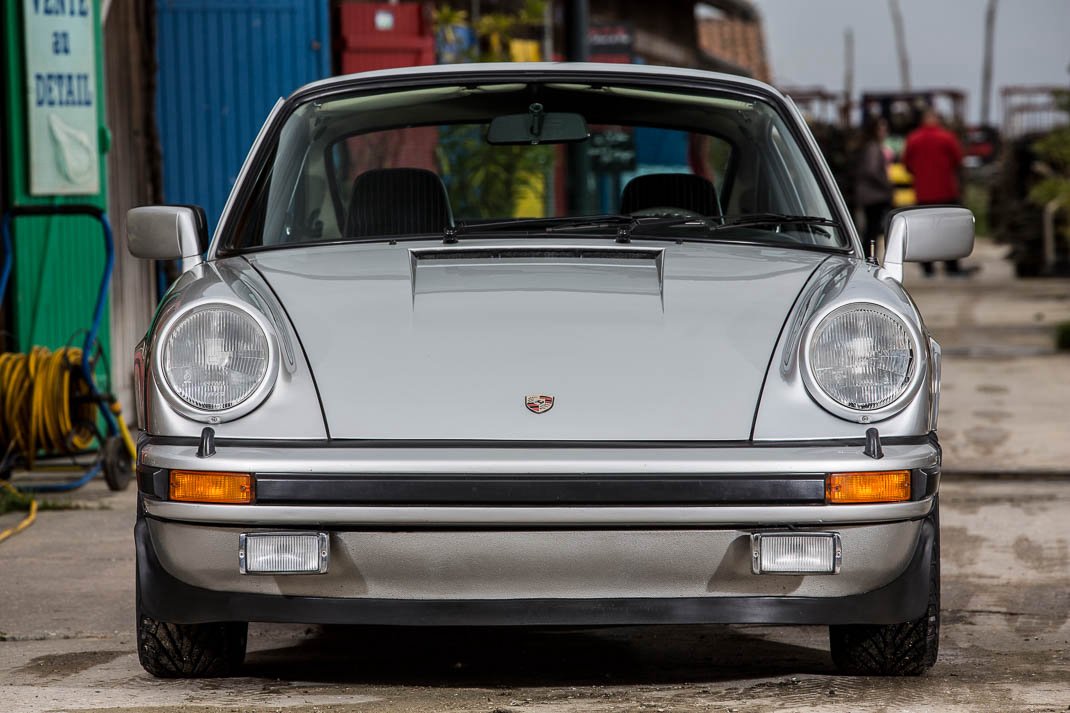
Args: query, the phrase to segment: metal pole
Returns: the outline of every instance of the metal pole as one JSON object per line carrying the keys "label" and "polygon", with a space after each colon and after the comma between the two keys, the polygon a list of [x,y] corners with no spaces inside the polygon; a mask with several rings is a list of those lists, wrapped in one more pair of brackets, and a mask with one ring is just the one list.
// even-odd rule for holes
{"label": "metal pole", "polygon": [[851,108],[853,99],[855,63],[854,40],[853,28],[847,27],[844,36],[845,60],[844,91],[843,108],[841,112],[841,123],[844,128],[848,127],[850,123]]}
{"label": "metal pole", "polygon": [[[553,2],[545,2],[543,13],[543,31],[541,61],[550,62],[554,60],[553,37],[554,32],[553,21]],[[556,177],[554,169],[546,172],[544,179],[543,215],[552,216],[556,215]]]}
{"label": "metal pole", "polygon": [[548,2],[544,3],[543,18],[542,54],[541,60],[548,62],[553,61],[553,14],[552,3]]}
{"label": "metal pole", "polygon": [[906,46],[903,19],[899,0],[889,0],[889,4],[897,50],[902,91],[907,92],[911,91],[911,86],[908,55]]}
{"label": "metal pole", "polygon": [[992,84],[994,33],[998,0],[989,0],[986,11],[985,20],[985,32],[982,69],[981,102],[981,124],[989,127],[991,118],[990,111],[991,89]]}
{"label": "metal pole", "polygon": [[[592,175],[586,141],[568,145],[568,213],[574,215],[583,215],[591,212],[592,198],[595,188],[591,183]],[[589,57],[588,44],[589,9],[588,0],[564,0],[565,42],[565,57],[567,61],[578,62],[586,61]]]}
{"label": "metal pole", "polygon": [[580,62],[585,61],[589,58],[588,45],[589,7],[588,0],[564,0],[565,9],[566,37],[565,55],[567,61]]}

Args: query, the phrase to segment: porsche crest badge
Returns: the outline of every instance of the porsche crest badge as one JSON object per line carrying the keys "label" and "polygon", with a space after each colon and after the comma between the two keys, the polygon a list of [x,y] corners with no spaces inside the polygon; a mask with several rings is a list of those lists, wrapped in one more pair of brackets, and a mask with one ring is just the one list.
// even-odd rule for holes
{"label": "porsche crest badge", "polygon": [[525,398],[525,405],[528,410],[536,414],[541,414],[547,412],[553,407],[554,401],[554,397],[550,395],[540,394],[528,395]]}

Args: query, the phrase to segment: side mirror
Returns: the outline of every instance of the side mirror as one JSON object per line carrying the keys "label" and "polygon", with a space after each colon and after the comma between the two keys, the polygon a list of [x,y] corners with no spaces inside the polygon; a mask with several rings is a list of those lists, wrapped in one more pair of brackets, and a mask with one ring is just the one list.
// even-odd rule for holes
{"label": "side mirror", "polygon": [[204,210],[198,206],[176,205],[144,206],[131,209],[127,215],[128,244],[130,253],[138,258],[162,260],[182,259],[184,271],[200,263],[208,246],[207,222]]}
{"label": "side mirror", "polygon": [[886,245],[884,268],[895,280],[902,281],[904,262],[924,262],[959,259],[967,256],[972,252],[974,241],[974,216],[970,210],[953,206],[925,206],[905,208],[892,212],[889,216],[886,234]]}

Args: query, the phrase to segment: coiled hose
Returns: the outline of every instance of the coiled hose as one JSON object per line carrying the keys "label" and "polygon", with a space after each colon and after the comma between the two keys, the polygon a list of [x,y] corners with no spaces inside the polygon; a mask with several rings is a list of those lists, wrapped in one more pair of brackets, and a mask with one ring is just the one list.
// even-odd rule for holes
{"label": "coiled hose", "polygon": [[[89,450],[99,436],[95,426],[98,408],[93,387],[82,376],[83,350],[76,347],[66,347],[53,352],[43,347],[36,347],[29,353],[0,353],[0,464],[11,461],[18,455],[31,469],[39,451],[51,455],[78,454]],[[62,492],[81,487],[101,472],[100,459],[75,481],[24,486],[21,490],[32,492]],[[131,436],[121,415],[118,403],[113,401],[108,410],[117,423],[120,436],[132,458],[136,450]],[[36,518],[37,502],[31,498],[28,516],[17,525],[0,532],[0,542],[28,527]],[[18,492],[10,483],[2,483],[3,488]]]}
{"label": "coiled hose", "polygon": [[[21,455],[30,467],[39,449],[60,454],[88,449],[95,435],[89,425],[95,416],[96,407],[90,400],[71,409],[72,392],[79,395],[89,393],[82,379],[71,380],[71,370],[81,363],[81,349],[67,348],[53,352],[38,346],[30,354],[0,353],[0,443],[6,444],[0,462],[8,461],[15,455]],[[16,525],[0,532],[0,542],[29,527],[36,519],[37,501],[30,498],[28,515]],[[19,493],[10,483],[1,483],[5,489]],[[83,423],[76,427],[75,418]]]}
{"label": "coiled hose", "polygon": [[72,377],[72,370],[79,369],[82,362],[82,349],[70,346],[53,352],[43,347],[34,347],[30,354],[14,353],[0,354],[0,441],[7,444],[7,455],[20,454],[31,468],[37,453],[43,451],[53,454],[77,453],[90,449],[96,436],[95,421],[98,407],[92,399],[89,385],[79,376]]}

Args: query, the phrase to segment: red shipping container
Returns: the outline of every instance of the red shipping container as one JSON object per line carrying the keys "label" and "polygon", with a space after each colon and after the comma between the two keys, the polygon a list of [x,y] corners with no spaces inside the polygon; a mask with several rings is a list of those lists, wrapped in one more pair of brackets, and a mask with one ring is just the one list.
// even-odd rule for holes
{"label": "red shipping container", "polygon": [[407,66],[430,65],[435,63],[434,33],[430,18],[429,6],[418,2],[398,3],[346,2],[338,5],[338,37],[335,45],[339,54],[339,68],[343,74]]}

